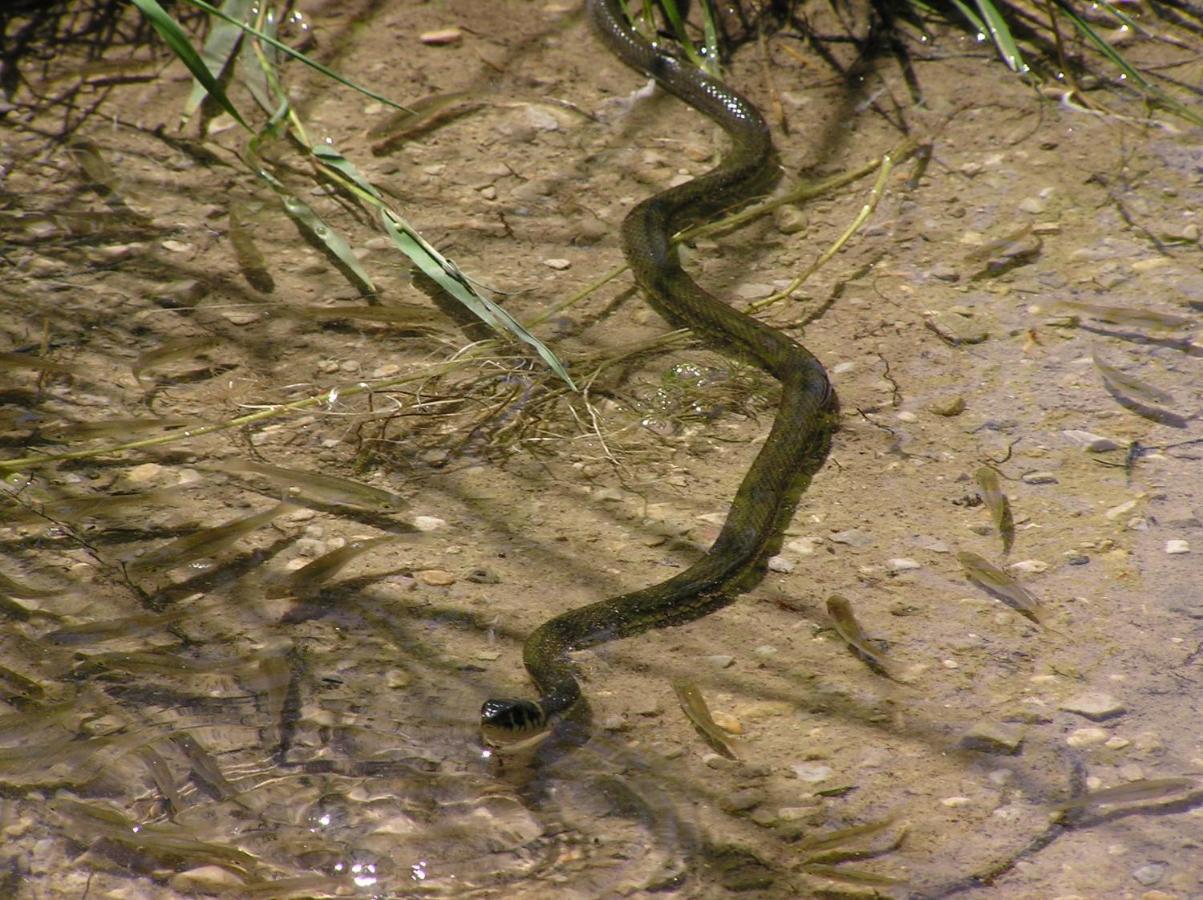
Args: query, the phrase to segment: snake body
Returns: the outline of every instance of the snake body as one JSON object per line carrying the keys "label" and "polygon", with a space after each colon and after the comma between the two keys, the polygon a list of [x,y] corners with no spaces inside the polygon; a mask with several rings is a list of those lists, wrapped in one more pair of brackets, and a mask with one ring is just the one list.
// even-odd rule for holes
{"label": "snake body", "polygon": [[747,201],[770,185],[777,174],[769,129],[756,107],[715,79],[650,44],[629,25],[620,0],[589,0],[590,17],[603,40],[626,65],[657,80],[666,90],[718,123],[732,140],[732,149],[714,170],[640,202],[625,218],[621,231],[624,253],[636,280],[653,307],[675,325],[688,327],[726,353],[752,360],[781,382],[783,393],[769,436],[740,484],[720,533],[706,556],[670,580],[566,612],[540,625],[524,643],[524,663],[541,694],[537,702],[521,699],[489,699],[482,708],[482,726],[487,739],[516,740],[545,730],[554,717],[565,715],[581,698],[569,652],[699,618],[729,603],[741,578],[756,565],[800,477],[825,452],[836,399],[822,364],[803,347],[775,329],[731,307],[706,292],[683,270],[671,237],[678,230]]}

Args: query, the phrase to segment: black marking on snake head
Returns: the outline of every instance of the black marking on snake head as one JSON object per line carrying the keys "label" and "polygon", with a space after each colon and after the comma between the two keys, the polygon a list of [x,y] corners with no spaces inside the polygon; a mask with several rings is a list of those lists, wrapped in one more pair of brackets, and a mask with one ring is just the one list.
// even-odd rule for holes
{"label": "black marking on snake head", "polygon": [[541,707],[532,701],[520,699],[490,699],[483,704],[481,710],[481,722],[483,727],[491,731],[519,735],[532,733],[543,729],[546,724],[546,717]]}

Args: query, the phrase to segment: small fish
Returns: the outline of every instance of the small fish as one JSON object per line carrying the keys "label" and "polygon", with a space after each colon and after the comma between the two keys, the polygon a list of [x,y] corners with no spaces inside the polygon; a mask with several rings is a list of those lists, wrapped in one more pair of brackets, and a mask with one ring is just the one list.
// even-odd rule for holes
{"label": "small fish", "polygon": [[1165,313],[1146,309],[1093,304],[1069,300],[1061,300],[1054,303],[1054,308],[1070,310],[1083,313],[1094,318],[1120,324],[1126,323],[1171,329],[1193,324],[1197,320],[1191,317]]}
{"label": "small fish", "polygon": [[187,564],[203,558],[213,557],[227,549],[249,533],[269,523],[282,514],[295,510],[297,506],[285,502],[265,511],[181,537],[143,555],[126,561],[127,567],[136,572],[145,572],[149,570],[166,570]]}
{"label": "small fish", "polygon": [[209,336],[180,338],[169,341],[152,350],[145,352],[138,356],[131,368],[134,378],[140,380],[142,372],[148,369],[157,368],[183,358],[195,356],[217,345],[219,341],[217,337]]}
{"label": "small fish", "polygon": [[191,611],[187,606],[178,605],[162,613],[143,613],[121,618],[63,626],[45,635],[45,639],[59,645],[70,646],[103,642],[128,637],[132,637],[159,630],[180,620]]}
{"label": "small fish", "polygon": [[250,211],[244,203],[232,203],[229,212],[229,227],[228,236],[235,253],[237,264],[247,282],[255,289],[263,293],[269,293],[274,290],[274,281],[267,267],[266,261],[253,236],[254,229],[250,221]]}
{"label": "small fish", "polygon": [[237,475],[248,474],[258,475],[316,502],[394,512],[407,508],[410,504],[401,496],[360,482],[335,476],[299,471],[246,460],[207,463],[204,468]]}
{"label": "small fish", "polygon": [[150,773],[153,780],[174,814],[183,808],[178,790],[172,773],[165,759],[150,746],[144,746],[135,751],[136,755],[143,761]]}
{"label": "small fish", "polygon": [[177,489],[168,488],[136,493],[95,496],[66,497],[47,501],[40,504],[31,504],[26,508],[12,512],[6,510],[0,513],[0,521],[18,522],[23,523],[48,520],[72,522],[87,518],[103,518],[117,516],[130,510],[153,506],[168,506],[181,505],[185,500]]}
{"label": "small fish", "polygon": [[36,588],[12,578],[0,571],[0,596],[13,598],[30,599],[42,599],[60,595],[63,591],[51,589]]}
{"label": "small fish", "polygon": [[1093,791],[1057,804],[1056,809],[1067,810],[1102,805],[1157,799],[1182,791],[1197,787],[1199,783],[1196,779],[1187,777],[1171,777],[1158,779],[1142,779],[1113,787]]}
{"label": "small fish", "polygon": [[403,141],[447,124],[484,106],[483,101],[474,99],[469,92],[461,91],[430,95],[413,102],[405,110],[399,110],[369,130],[368,136],[376,140],[371,147],[371,152],[378,156],[390,151]]}
{"label": "small fish", "polygon": [[957,558],[963,568],[968,579],[1037,624],[1041,624],[1038,616],[1041,609],[1040,601],[1029,591],[1011,576],[975,553],[967,552],[957,552]]}
{"label": "small fish", "polygon": [[95,186],[109,193],[117,193],[118,181],[107,161],[103,158],[97,145],[92,141],[76,137],[67,146],[67,150],[86,177]]}
{"label": "small fish", "polygon": [[386,536],[352,541],[341,547],[326,553],[268,586],[267,596],[271,598],[287,596],[303,596],[312,594],[354,559],[364,553],[378,546],[404,539],[405,535],[388,535]]}
{"label": "small fish", "polygon": [[31,368],[45,373],[66,374],[81,374],[81,367],[54,361],[42,357],[19,353],[0,353],[0,369],[14,369]]}
{"label": "small fish", "polygon": [[47,439],[60,442],[82,441],[119,436],[126,437],[150,431],[174,429],[189,425],[197,426],[205,423],[196,419],[174,418],[119,418],[92,422],[56,423],[39,429],[39,434]]}
{"label": "small fish", "polygon": [[321,321],[334,321],[350,319],[397,325],[401,328],[426,331],[446,328],[446,318],[433,310],[415,306],[306,306],[298,308],[281,308],[281,314],[298,318]]}
{"label": "small fish", "polygon": [[206,788],[222,800],[235,799],[241,793],[225,776],[214,756],[187,732],[178,732],[170,735],[170,740],[182,750],[189,761],[192,773]]}
{"label": "small fish", "polygon": [[1092,359],[1102,378],[1104,385],[1108,391],[1119,404],[1141,416],[1160,423],[1181,428],[1186,426],[1187,418],[1160,406],[1174,402],[1172,395],[1140,380],[1103,361],[1097,354],[1093,352]]}
{"label": "small fish", "polygon": [[26,700],[38,701],[44,697],[44,689],[26,676],[0,665],[0,695],[7,700],[18,696]]}
{"label": "small fish", "polygon": [[840,595],[831,595],[826,602],[827,610],[833,622],[835,630],[854,653],[872,669],[883,676],[891,677],[887,667],[881,657],[871,646],[868,639],[854,615],[848,600]]}
{"label": "small fish", "polygon": [[995,525],[1002,539],[1004,554],[1009,553],[1013,545],[1015,530],[1013,516],[1008,498],[1002,490],[997,472],[988,466],[983,466],[976,471],[975,478],[981,489],[982,501],[990,512]]}
{"label": "small fish", "polygon": [[695,685],[682,682],[673,682],[673,687],[682,709],[704,741],[719,754],[730,759],[738,759],[734,745],[722,730],[714,721],[700,690]]}
{"label": "small fish", "polygon": [[203,662],[164,652],[141,651],[137,652],[117,652],[82,655],[71,671],[76,678],[113,671],[147,674],[171,675],[192,672],[204,672],[228,668],[230,662],[223,660]]}

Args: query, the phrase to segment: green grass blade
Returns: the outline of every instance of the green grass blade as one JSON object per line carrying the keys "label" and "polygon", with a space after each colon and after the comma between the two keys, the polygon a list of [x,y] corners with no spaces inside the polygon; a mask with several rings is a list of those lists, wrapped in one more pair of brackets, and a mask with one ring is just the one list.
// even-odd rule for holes
{"label": "green grass blade", "polygon": [[187,36],[177,22],[154,0],[132,0],[135,6],[143,13],[170,48],[217,103],[249,132],[250,128],[227,97],[222,87],[209,70],[200,56],[192,46]]}
{"label": "green grass blade", "polygon": [[[188,3],[236,26],[278,50],[296,59],[326,76],[354,90],[396,109],[405,110],[406,108],[388,98],[350,80],[266,33],[226,15],[221,10],[202,0],[187,0]],[[141,7],[145,3],[153,3],[155,0],[132,0]]]}
{"label": "green grass blade", "polygon": [[1029,67],[1024,60],[1004,16],[991,0],[974,0],[976,5],[998,50],[1004,61],[1012,71],[1022,74],[1029,72]]}
{"label": "green grass blade", "polygon": [[[213,25],[202,49],[200,56],[206,67],[215,80],[219,81],[236,54],[243,31],[227,21],[218,20]],[[186,122],[196,112],[208,92],[207,88],[195,79],[193,88],[185,104],[182,118]],[[226,0],[222,8],[231,18],[244,19],[250,6],[250,0]]]}
{"label": "green grass blade", "polygon": [[512,317],[507,311],[472,288],[467,279],[453,263],[440,254],[406,223],[387,209],[381,209],[381,216],[386,230],[396,246],[417,265],[420,270],[492,328],[507,331],[533,348],[555,373],[572,389],[576,389],[574,383],[554,353]]}
{"label": "green grass blade", "polygon": [[384,200],[378,191],[359,171],[357,167],[332,146],[328,144],[319,144],[311,148],[313,154],[322,164],[331,168],[353,183],[362,191],[382,204]]}

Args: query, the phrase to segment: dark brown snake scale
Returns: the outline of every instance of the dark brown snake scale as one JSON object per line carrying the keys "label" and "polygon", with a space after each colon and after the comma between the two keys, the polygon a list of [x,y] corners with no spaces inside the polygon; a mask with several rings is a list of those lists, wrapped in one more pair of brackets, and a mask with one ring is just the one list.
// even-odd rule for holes
{"label": "dark brown snake scale", "polygon": [[637,282],[654,308],[675,325],[690,328],[722,352],[753,361],[782,383],[781,399],[769,436],[740,484],[721,532],[706,555],[670,580],[566,612],[540,625],[524,643],[524,662],[541,695],[537,702],[521,699],[489,699],[481,709],[485,738],[517,740],[541,731],[582,699],[568,653],[658,627],[692,621],[731,602],[737,584],[758,562],[802,476],[812,472],[829,439],[836,400],[823,367],[805,348],[779,331],[731,307],[702,289],[682,268],[672,240],[673,233],[751,199],[772,184],[777,173],[769,129],[756,107],[715,79],[650,44],[630,27],[620,0],[588,0],[589,15],[602,40],[628,66],[655,79],[666,90],[722,126],[733,147],[719,165],[704,175],[644,200],[629,213],[622,226],[622,248]]}

